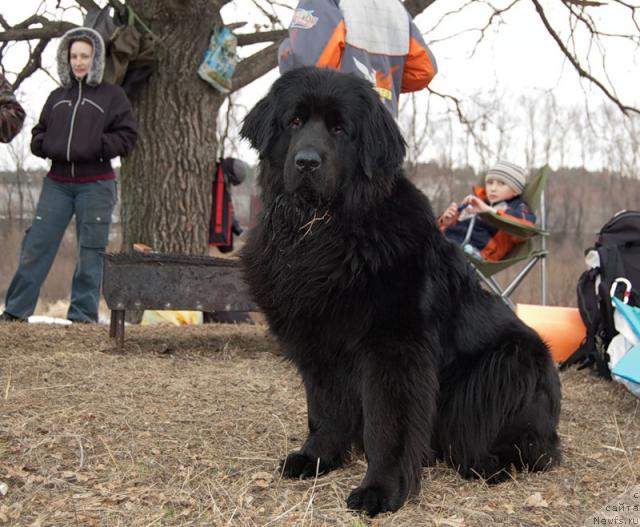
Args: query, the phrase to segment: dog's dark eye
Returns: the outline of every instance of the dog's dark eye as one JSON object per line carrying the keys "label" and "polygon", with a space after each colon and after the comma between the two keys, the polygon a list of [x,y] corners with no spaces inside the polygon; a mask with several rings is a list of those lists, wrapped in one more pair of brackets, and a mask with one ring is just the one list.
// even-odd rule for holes
{"label": "dog's dark eye", "polygon": [[289,122],[289,126],[293,128],[297,128],[301,126],[302,124],[302,120],[301,118],[296,116],[297,117],[293,117]]}
{"label": "dog's dark eye", "polygon": [[344,134],[345,132],[345,130],[343,126],[341,125],[334,125],[332,128],[332,132],[337,135]]}

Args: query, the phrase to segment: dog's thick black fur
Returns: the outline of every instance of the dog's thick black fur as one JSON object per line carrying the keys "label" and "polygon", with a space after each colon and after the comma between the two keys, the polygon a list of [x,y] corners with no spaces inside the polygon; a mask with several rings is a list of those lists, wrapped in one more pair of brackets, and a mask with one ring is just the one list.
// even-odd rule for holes
{"label": "dog's thick black fur", "polygon": [[309,435],[301,450],[290,453],[283,462],[283,474],[290,477],[310,477],[342,466],[351,447],[363,448],[369,463],[365,478],[347,499],[348,508],[372,514],[398,509],[420,487],[421,467],[440,457],[466,478],[481,477],[495,482],[508,476],[508,468],[542,470],[560,461],[557,427],[560,408],[560,381],[546,345],[498,298],[482,289],[461,253],[439,233],[428,199],[402,174],[405,143],[394,120],[365,81],[335,71],[304,68],[285,73],[246,117],[241,133],[261,154],[259,181],[264,205],[263,219],[251,232],[243,253],[249,286],[288,358],[297,366],[306,388]]}

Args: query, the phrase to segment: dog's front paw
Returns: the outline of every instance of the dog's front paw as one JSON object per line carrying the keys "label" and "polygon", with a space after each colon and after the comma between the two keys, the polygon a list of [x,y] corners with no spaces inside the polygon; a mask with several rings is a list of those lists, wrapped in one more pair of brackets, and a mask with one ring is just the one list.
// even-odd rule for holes
{"label": "dog's front paw", "polygon": [[347,499],[347,505],[349,509],[353,511],[364,512],[372,517],[380,513],[389,511],[393,512],[399,509],[404,502],[406,498],[396,493],[392,493],[380,486],[372,485],[371,486],[359,487],[354,490]]}
{"label": "dog's front paw", "polygon": [[283,477],[304,479],[323,474],[329,471],[328,466],[318,458],[313,459],[299,452],[292,452],[282,461],[279,468],[281,470]]}

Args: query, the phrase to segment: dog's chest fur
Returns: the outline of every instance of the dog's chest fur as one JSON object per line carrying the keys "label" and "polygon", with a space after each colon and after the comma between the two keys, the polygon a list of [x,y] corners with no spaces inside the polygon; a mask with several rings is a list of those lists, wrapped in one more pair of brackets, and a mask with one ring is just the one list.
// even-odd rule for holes
{"label": "dog's chest fur", "polygon": [[294,213],[280,204],[271,206],[266,212],[262,223],[252,231],[243,252],[247,279],[254,297],[265,313],[273,329],[282,336],[300,332],[312,333],[324,338],[322,327],[350,328],[351,333],[365,333],[362,321],[372,322],[383,315],[376,312],[396,305],[405,311],[419,310],[419,301],[413,283],[426,273],[424,255],[432,226],[429,222],[429,212],[422,197],[412,185],[402,183],[395,192],[366,214],[362,214],[356,219],[331,211],[327,214],[311,211],[301,214]]}

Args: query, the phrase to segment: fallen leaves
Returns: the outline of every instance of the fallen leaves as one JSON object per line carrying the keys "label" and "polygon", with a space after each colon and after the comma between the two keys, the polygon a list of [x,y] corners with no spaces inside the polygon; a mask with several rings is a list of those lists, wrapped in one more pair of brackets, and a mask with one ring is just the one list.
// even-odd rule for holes
{"label": "fallen leaves", "polygon": [[549,506],[548,502],[543,498],[540,492],[536,492],[528,497],[525,501],[524,506],[528,508],[548,508]]}
{"label": "fallen leaves", "polygon": [[9,506],[0,504],[0,525],[5,524],[10,525],[14,521],[19,519],[21,515],[22,509],[22,504],[17,503]]}
{"label": "fallen leaves", "polygon": [[435,527],[465,527],[465,522],[464,518],[461,518],[456,515],[448,518],[436,518],[433,520]]}
{"label": "fallen leaves", "polygon": [[256,487],[263,488],[268,488],[273,481],[273,475],[267,472],[256,472],[252,477],[253,483]]}

